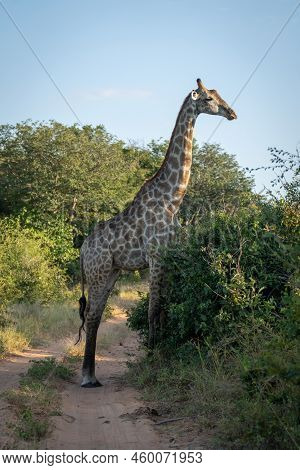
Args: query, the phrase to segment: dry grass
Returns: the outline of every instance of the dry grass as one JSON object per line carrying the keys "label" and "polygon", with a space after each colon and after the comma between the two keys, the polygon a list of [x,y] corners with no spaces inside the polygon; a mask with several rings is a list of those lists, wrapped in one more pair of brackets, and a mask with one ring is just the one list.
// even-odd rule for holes
{"label": "dry grass", "polygon": [[[113,317],[107,320],[102,322],[99,329],[96,352],[98,354],[100,354],[108,349],[114,345],[118,345],[124,342],[127,337],[129,333],[128,328],[124,322],[120,322],[120,317],[123,317],[125,315],[120,310],[114,309],[113,312]],[[64,351],[67,357],[72,359],[74,361],[81,360],[84,354],[85,342],[83,339],[80,343],[74,345],[74,337],[67,337],[64,342]]]}
{"label": "dry grass", "polygon": [[[80,324],[77,302],[70,302],[58,303],[45,306],[37,303],[33,304],[17,304],[11,307],[9,316],[13,326],[0,331],[0,358],[8,354],[20,352],[30,346],[34,347],[39,346],[50,341],[66,338],[65,343],[65,350],[67,355],[71,357],[79,357],[83,356],[84,342],[74,347],[75,338]],[[107,349],[111,343],[116,344],[124,341],[127,335],[127,327],[112,320],[132,307],[139,298],[139,292],[146,292],[148,283],[140,281],[132,284],[120,280],[116,287],[116,293],[112,295],[105,310],[100,328],[97,350],[98,354],[103,349]]]}
{"label": "dry grass", "polygon": [[0,358],[4,357],[8,354],[15,354],[25,349],[29,346],[29,342],[25,335],[21,332],[17,331],[14,327],[10,327],[0,331]]}
{"label": "dry grass", "polygon": [[108,322],[100,326],[99,337],[97,344],[97,353],[101,353],[103,350],[107,350],[111,346],[115,344],[119,344],[124,342],[127,337],[129,333],[126,324],[117,322],[113,321]]}
{"label": "dry grass", "polygon": [[78,315],[78,309],[75,304],[65,303],[59,303],[46,306],[38,304],[22,304],[14,305],[11,310],[11,317],[15,324],[16,330],[22,333],[27,339],[31,346],[37,346],[46,341],[57,340],[62,338],[71,332],[75,333],[78,329],[79,320]]}
{"label": "dry grass", "polygon": [[148,286],[147,282],[143,281],[139,281],[132,284],[124,282],[116,285],[117,295],[113,295],[110,300],[110,304],[114,307],[114,306],[122,310],[126,311],[132,308],[136,302],[140,299],[140,293],[148,292]]}
{"label": "dry grass", "polygon": [[[111,296],[108,303],[108,309],[111,315],[104,315],[99,329],[96,353],[100,354],[111,346],[113,345],[117,345],[124,342],[128,335],[128,328],[123,320],[126,311],[134,305],[139,298],[139,292],[145,292],[149,286],[144,282],[140,282],[132,284],[121,282],[116,287],[116,293]],[[67,357],[74,361],[81,360],[84,354],[85,341],[83,340],[75,346],[74,336],[68,335],[64,341],[64,350]]]}
{"label": "dry grass", "polygon": [[75,360],[81,360],[84,354],[85,343],[86,342],[82,340],[80,343],[76,344],[74,342],[74,338],[70,337],[69,337],[64,340],[64,352],[67,357],[67,358]]}

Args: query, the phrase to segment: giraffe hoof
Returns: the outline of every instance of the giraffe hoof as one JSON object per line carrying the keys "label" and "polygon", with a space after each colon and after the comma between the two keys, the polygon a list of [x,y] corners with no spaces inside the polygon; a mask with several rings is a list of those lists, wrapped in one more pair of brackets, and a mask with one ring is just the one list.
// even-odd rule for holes
{"label": "giraffe hoof", "polygon": [[98,380],[95,382],[89,382],[81,384],[81,387],[84,388],[92,388],[101,387],[102,385]]}

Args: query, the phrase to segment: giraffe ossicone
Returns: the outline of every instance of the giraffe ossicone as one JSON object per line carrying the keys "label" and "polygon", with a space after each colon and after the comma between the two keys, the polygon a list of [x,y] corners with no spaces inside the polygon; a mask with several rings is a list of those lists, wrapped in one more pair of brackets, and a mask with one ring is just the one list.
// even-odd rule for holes
{"label": "giraffe ossicone", "polygon": [[[152,178],[145,182],[130,205],[122,212],[107,221],[96,224],[93,231],[85,240],[81,248],[80,258],[82,277],[82,296],[80,300],[80,315],[82,319],[81,330],[85,325],[86,335],[85,351],[82,369],[82,386],[89,388],[101,385],[95,377],[95,353],[97,332],[107,300],[121,270],[135,270],[149,267],[150,282],[148,319],[149,323],[149,347],[153,349],[162,320],[160,316],[160,295],[163,271],[160,259],[160,248],[168,245],[174,236],[176,224],[176,215],[186,191],[190,176],[192,161],[192,149],[194,125],[200,113],[223,116],[230,120],[237,119],[235,113],[215,90],[209,90],[197,79],[198,88],[187,95],[180,109],[165,158],[160,168]],[[88,299],[85,303],[84,282],[88,289]]]}

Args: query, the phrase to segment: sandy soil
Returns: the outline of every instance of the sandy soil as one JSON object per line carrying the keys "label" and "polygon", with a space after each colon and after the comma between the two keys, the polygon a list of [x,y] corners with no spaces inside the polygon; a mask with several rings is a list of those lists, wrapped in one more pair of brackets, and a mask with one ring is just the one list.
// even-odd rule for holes
{"label": "sandy soil", "polygon": [[[103,343],[102,354],[97,356],[96,373],[103,386],[95,389],[84,389],[80,387],[80,366],[76,376],[71,382],[66,384],[62,392],[62,415],[53,418],[53,427],[50,436],[39,444],[39,448],[46,449],[150,449],[167,448],[168,438],[164,439],[149,416],[149,409],[142,402],[138,392],[134,389],[125,385],[122,378],[126,368],[126,362],[133,356],[137,354],[138,344],[136,337],[126,326],[126,317],[122,310],[117,310],[116,316],[101,324],[99,339]],[[42,349],[30,349],[19,355],[0,361],[0,393],[12,388],[16,388],[22,375],[27,371],[31,360],[52,356],[59,357],[64,349],[62,343],[57,343]],[[0,394],[0,448],[16,448],[9,423],[14,421],[13,413],[4,398]]]}
{"label": "sandy soil", "polygon": [[[80,364],[77,373],[72,382],[66,383],[61,393],[62,403],[62,414],[52,418],[52,431],[47,438],[39,443],[39,449],[130,449],[134,450],[147,449],[201,449],[210,448],[210,436],[205,432],[200,434],[191,420],[172,421],[173,417],[171,413],[164,416],[153,409],[151,404],[143,402],[138,391],[128,386],[122,378],[127,367],[127,362],[139,354],[137,336],[126,327],[126,317],[121,307],[114,310],[114,317],[101,324],[99,337],[101,354],[97,356],[96,374],[103,386],[95,389],[85,389],[80,387]],[[64,346],[62,341],[41,349],[31,349],[17,356],[13,356],[6,360],[0,361],[0,392],[17,387],[21,376],[25,373],[31,360],[52,356],[58,357],[63,354]],[[11,429],[8,423],[13,421],[14,417],[10,407],[0,394],[0,448],[24,448],[25,443],[16,443],[13,439]]]}
{"label": "sandy soil", "polygon": [[73,383],[67,384],[62,394],[62,403],[63,415],[54,419],[55,428],[50,437],[46,439],[44,448],[49,449],[155,449],[164,447],[168,444],[162,442],[161,434],[155,429],[151,420],[142,414],[132,420],[130,415],[136,413],[139,409],[144,408],[137,391],[125,385],[121,379],[126,369],[126,363],[131,356],[137,353],[137,341],[135,335],[125,328],[126,320],[125,314],[119,311],[118,315],[102,324],[100,328],[100,338],[109,338],[111,342],[101,355],[97,357],[96,374],[103,386],[95,389],[85,389],[80,387],[80,370]]}

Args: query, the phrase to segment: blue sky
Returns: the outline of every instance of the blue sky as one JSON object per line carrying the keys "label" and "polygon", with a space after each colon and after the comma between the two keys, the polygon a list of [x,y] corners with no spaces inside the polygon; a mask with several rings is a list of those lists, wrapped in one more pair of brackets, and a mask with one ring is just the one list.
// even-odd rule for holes
{"label": "blue sky", "polygon": [[[231,102],[291,12],[296,6],[299,0],[215,0],[210,2],[199,0],[106,1],[98,0],[1,0],[5,5],[83,123],[102,124],[113,134],[120,138],[145,144],[153,138],[169,138],[183,99],[195,86],[195,79],[199,76],[208,88],[215,88],[227,102]],[[300,99],[299,86],[300,64],[300,8],[287,27],[234,106],[239,118],[234,122],[224,121],[212,139],[229,152],[235,154],[241,166],[257,166],[269,162],[268,146],[275,146],[294,152],[300,145]],[[8,18],[0,7],[0,46],[1,54],[0,123],[15,123],[25,119],[44,120],[54,119],[69,124],[76,120]],[[218,123],[219,117],[201,115],[198,120],[195,135],[200,143],[206,140]],[[256,176],[258,190],[270,179],[264,172]]]}

